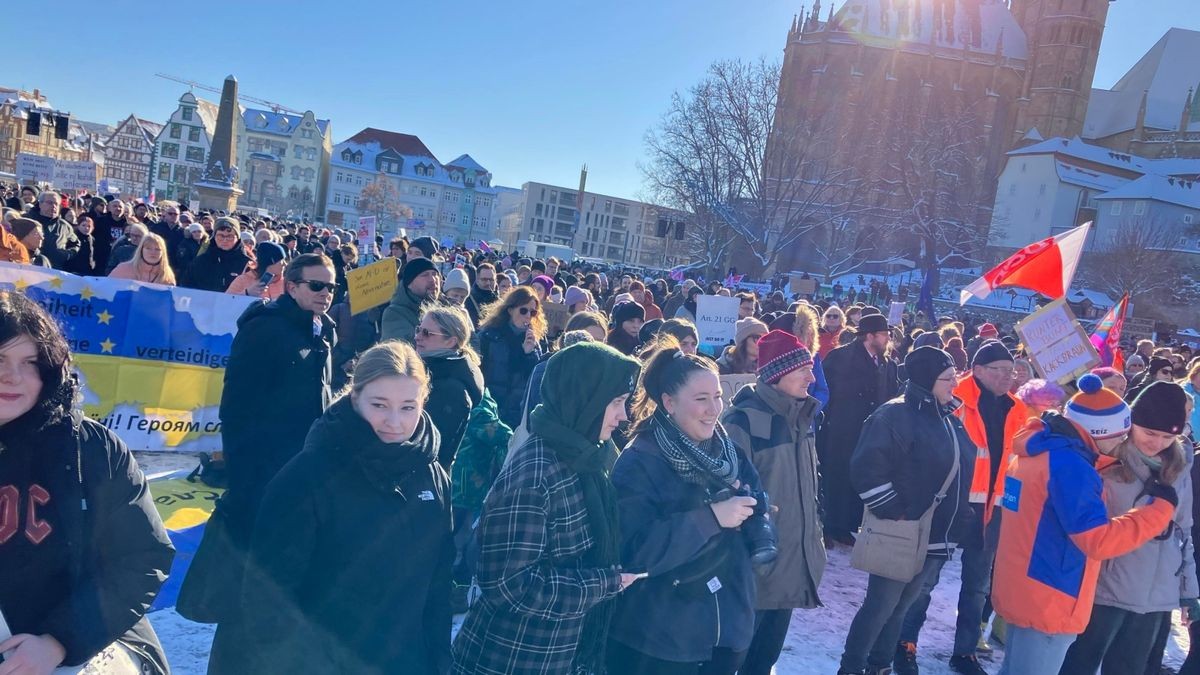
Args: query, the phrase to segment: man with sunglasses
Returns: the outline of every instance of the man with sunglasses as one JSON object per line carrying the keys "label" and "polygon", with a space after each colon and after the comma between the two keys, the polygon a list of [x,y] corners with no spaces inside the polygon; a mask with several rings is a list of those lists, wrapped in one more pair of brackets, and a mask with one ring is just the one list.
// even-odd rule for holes
{"label": "man with sunglasses", "polygon": [[400,282],[382,316],[381,340],[398,339],[412,344],[415,331],[419,321],[422,305],[426,303],[434,304],[438,301],[441,283],[440,275],[434,263],[429,258],[416,258],[405,264],[400,273]]}
{"label": "man with sunglasses", "polygon": [[[954,645],[949,668],[954,672],[969,675],[988,675],[978,662],[976,654],[983,628],[983,609],[991,586],[992,568],[1000,531],[1000,502],[1004,495],[1004,478],[1013,450],[1013,441],[1030,416],[1029,408],[1009,392],[1015,376],[1015,359],[1002,342],[990,339],[981,345],[974,356],[970,375],[962,379],[954,389],[954,395],[963,402],[956,412],[976,449],[969,497],[971,512],[965,516],[970,528],[960,545],[963,549],[961,579]],[[931,593],[938,581],[938,574],[932,574],[905,616],[895,659],[893,673],[904,675],[917,672],[916,647],[919,632],[925,620]]]}
{"label": "man with sunglasses", "polygon": [[169,262],[173,269],[180,269],[179,247],[186,236],[186,225],[180,222],[181,211],[178,203],[173,201],[164,201],[160,203],[162,218],[156,221],[149,222],[148,226],[151,232],[161,237],[166,244]]}
{"label": "man with sunglasses", "polygon": [[[336,342],[334,324],[327,315],[335,290],[335,275],[329,258],[319,254],[304,254],[293,260],[284,270],[285,294],[273,301],[258,301],[248,307],[240,317],[225,371],[220,410],[222,445],[230,482],[219,506],[227,517],[228,531],[241,570],[260,501],[268,484],[280,469],[302,449],[309,427],[331,403],[331,352]],[[247,648],[236,615],[219,625],[209,663],[242,664]],[[227,592],[240,593],[240,584],[231,583]]]}

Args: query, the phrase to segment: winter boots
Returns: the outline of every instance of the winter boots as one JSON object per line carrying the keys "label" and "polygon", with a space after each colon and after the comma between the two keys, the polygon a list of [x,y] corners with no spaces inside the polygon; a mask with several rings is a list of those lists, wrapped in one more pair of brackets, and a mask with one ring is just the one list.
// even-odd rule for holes
{"label": "winter boots", "polygon": [[893,675],[919,675],[919,668],[917,662],[917,645],[912,642],[902,641],[898,643],[893,663]]}

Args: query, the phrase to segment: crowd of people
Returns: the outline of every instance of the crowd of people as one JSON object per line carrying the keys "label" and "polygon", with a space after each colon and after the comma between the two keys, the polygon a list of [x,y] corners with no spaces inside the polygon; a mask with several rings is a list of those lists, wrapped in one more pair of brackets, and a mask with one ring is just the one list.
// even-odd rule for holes
{"label": "crowd of people", "polygon": [[[190,213],[171,201],[149,206],[21,191],[25,211],[5,211],[1,244],[14,261],[261,298],[238,319],[220,405],[225,488],[180,593],[179,612],[218,625],[208,664],[209,673],[337,672],[456,673],[768,674],[776,664],[792,623],[821,610],[827,551],[842,546],[870,580],[846,635],[839,674],[919,673],[919,638],[945,563],[962,560],[951,670],[980,675],[996,641],[1005,645],[1001,674],[1159,673],[1174,609],[1200,633],[1192,507],[1200,355],[1147,341],[1132,345],[1123,369],[1098,368],[1069,386],[1040,379],[1016,337],[1004,326],[909,313],[895,326],[869,301],[892,293],[881,283],[850,304],[821,293],[788,300],[689,279],[648,278],[551,258],[543,260],[461,247],[444,250],[430,236],[379,242],[369,257],[395,260],[398,287],[388,304],[353,314],[345,301],[347,271],[360,261],[346,234],[305,224]],[[82,416],[65,338],[42,309],[19,293],[0,293],[0,597],[0,611],[14,636],[0,643],[0,675],[118,663],[137,672],[168,673],[167,659],[144,614],[171,566],[172,550],[135,459],[112,432]],[[704,293],[740,299],[734,342],[717,351],[702,348],[694,319]],[[737,392],[722,391],[723,375],[751,376]],[[1200,673],[1200,650],[1183,667]],[[466,614],[452,639],[452,616]]]}

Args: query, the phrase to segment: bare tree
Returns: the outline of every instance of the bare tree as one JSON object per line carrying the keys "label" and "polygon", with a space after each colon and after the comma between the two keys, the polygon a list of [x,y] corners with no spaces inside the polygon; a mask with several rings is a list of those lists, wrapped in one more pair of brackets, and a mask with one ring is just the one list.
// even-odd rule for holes
{"label": "bare tree", "polygon": [[721,269],[722,257],[736,245],[748,252],[762,269],[773,268],[781,253],[794,247],[809,233],[840,221],[856,210],[861,184],[850,165],[831,161],[838,149],[834,132],[818,119],[780,122],[777,108],[780,73],[780,64],[763,60],[753,62],[727,61],[713,63],[705,79],[684,94],[675,93],[661,123],[646,136],[649,163],[642,167],[651,197],[696,216],[695,254],[713,269]]}
{"label": "bare tree", "polygon": [[1180,284],[1180,273],[1183,269],[1181,255],[1174,250],[1180,234],[1169,226],[1154,218],[1138,218],[1121,225],[1109,234],[1101,231],[1094,234],[1097,239],[1094,250],[1084,255],[1081,273],[1087,283],[1117,299],[1128,292],[1132,300],[1148,307],[1164,304],[1167,295]]}
{"label": "bare tree", "polygon": [[379,225],[389,224],[395,226],[401,221],[411,217],[412,211],[410,207],[402,204],[399,189],[382,171],[374,181],[363,187],[358,199],[357,205],[358,213],[375,216]]}
{"label": "bare tree", "polygon": [[908,253],[921,259],[922,267],[940,267],[948,260],[955,257],[976,262],[987,242],[991,205],[991,195],[984,172],[987,148],[982,126],[973,106],[922,105],[914,92],[890,105],[877,119],[875,124],[887,126],[874,134],[881,163],[874,185],[878,207],[875,214],[892,235],[892,251],[908,249]]}

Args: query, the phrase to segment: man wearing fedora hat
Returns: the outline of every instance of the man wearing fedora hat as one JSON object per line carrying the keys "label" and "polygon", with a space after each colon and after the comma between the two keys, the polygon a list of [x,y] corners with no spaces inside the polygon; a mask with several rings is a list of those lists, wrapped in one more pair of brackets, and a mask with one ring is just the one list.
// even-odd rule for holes
{"label": "man wearing fedora hat", "polygon": [[886,355],[891,333],[886,318],[880,314],[868,314],[859,319],[855,340],[830,352],[823,365],[830,392],[829,402],[825,409],[825,420],[819,432],[817,446],[821,464],[825,533],[827,541],[853,545],[853,535],[861,523],[863,504],[850,482],[850,458],[856,446],[865,420],[882,404],[898,394],[899,388],[896,364]]}

